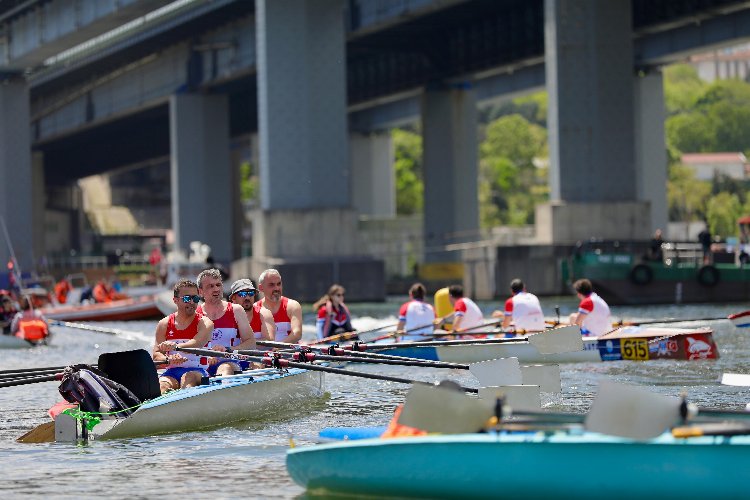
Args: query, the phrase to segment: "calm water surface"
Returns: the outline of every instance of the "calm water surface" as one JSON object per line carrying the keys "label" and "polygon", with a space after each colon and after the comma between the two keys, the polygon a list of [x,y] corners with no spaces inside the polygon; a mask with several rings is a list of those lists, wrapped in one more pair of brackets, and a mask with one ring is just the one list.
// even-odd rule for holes
{"label": "calm water surface", "polygon": [[[46,409],[60,399],[55,382],[0,389],[0,461],[4,478],[0,483],[0,495],[7,498],[31,495],[78,498],[106,496],[113,498],[177,498],[181,497],[222,498],[241,496],[253,498],[293,498],[303,495],[303,490],[293,483],[285,469],[285,453],[292,438],[297,445],[313,443],[320,429],[329,426],[358,426],[383,425],[390,419],[394,407],[402,401],[408,387],[398,384],[327,374],[328,399],[301,405],[296,411],[269,415],[266,419],[216,430],[109,442],[93,442],[82,447],[69,444],[17,444],[15,439],[31,428],[48,420]],[[595,393],[598,381],[604,378],[647,387],[656,392],[674,396],[685,390],[690,400],[706,407],[742,408],[750,399],[748,388],[720,386],[717,381],[724,371],[750,373],[749,330],[737,330],[727,320],[705,322],[714,329],[722,359],[702,362],[617,362],[562,365],[563,394],[545,399],[547,408],[584,413]],[[55,326],[53,344],[42,348],[0,351],[2,369],[57,366],[73,363],[95,363],[99,353],[149,347],[155,322],[106,323],[101,325],[138,332],[129,339]],[[750,308],[749,304],[706,305],[613,307],[614,316],[633,321],[655,318],[718,318]],[[364,365],[349,368],[425,380],[453,379],[463,384],[477,386],[468,372],[407,367]],[[399,299],[383,304],[353,305],[354,325],[362,330],[395,323]],[[567,298],[541,300],[549,317],[559,303],[562,314],[573,312],[577,302]],[[306,314],[305,338],[314,338],[314,315]],[[487,315],[498,304],[481,303]]]}

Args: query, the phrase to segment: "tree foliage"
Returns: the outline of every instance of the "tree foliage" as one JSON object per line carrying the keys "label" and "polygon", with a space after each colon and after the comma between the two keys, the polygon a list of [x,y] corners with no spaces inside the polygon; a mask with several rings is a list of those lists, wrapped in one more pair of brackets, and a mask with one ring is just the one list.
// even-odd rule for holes
{"label": "tree foliage", "polygon": [[396,210],[398,215],[410,215],[423,212],[423,192],[422,155],[422,136],[413,132],[401,129],[392,129],[392,136],[395,158],[394,164],[396,181]]}
{"label": "tree foliage", "polygon": [[711,233],[724,238],[737,235],[738,231],[737,226],[737,220],[741,215],[741,203],[736,195],[721,191],[718,195],[711,197],[707,204],[706,217]]}

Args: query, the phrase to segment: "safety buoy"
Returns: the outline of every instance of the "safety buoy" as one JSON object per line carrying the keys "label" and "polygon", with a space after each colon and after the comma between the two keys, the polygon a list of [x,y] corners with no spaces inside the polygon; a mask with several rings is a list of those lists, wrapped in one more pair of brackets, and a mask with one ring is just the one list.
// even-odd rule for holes
{"label": "safety buoy", "polygon": [[705,265],[698,270],[697,277],[697,281],[702,285],[708,287],[712,287],[718,284],[720,280],[720,273],[718,269],[712,265]]}
{"label": "safety buoy", "polygon": [[653,270],[648,265],[644,264],[636,264],[631,270],[629,274],[629,278],[632,283],[638,285],[646,285],[650,283],[653,279]]}

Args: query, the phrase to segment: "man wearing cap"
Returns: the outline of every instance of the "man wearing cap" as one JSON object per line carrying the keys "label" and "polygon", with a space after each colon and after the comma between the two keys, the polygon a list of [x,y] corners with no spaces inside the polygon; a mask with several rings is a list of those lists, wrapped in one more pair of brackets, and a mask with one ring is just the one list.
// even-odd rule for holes
{"label": "man wearing cap", "polygon": [[[205,302],[202,306],[198,306],[198,310],[214,322],[214,328],[211,338],[211,348],[218,351],[227,351],[247,349],[252,350],[256,349],[255,339],[244,310],[241,306],[223,300],[223,283],[219,269],[212,268],[203,271],[198,275],[197,282],[199,293]],[[210,366],[208,371],[210,375],[231,375],[249,367],[249,362],[232,360],[225,358],[217,358],[218,362]]]}
{"label": "man wearing cap", "polygon": [[279,271],[275,269],[267,269],[261,273],[258,281],[260,290],[264,295],[260,305],[271,312],[276,327],[275,340],[279,342],[296,343],[302,338],[302,309],[298,301],[282,296],[282,280]]}
{"label": "man wearing cap", "polygon": [[253,282],[249,279],[239,279],[232,284],[229,298],[232,303],[240,305],[244,309],[256,340],[273,340],[272,332],[275,332],[275,326],[272,314],[269,310],[262,307],[260,302],[256,303],[257,292]]}

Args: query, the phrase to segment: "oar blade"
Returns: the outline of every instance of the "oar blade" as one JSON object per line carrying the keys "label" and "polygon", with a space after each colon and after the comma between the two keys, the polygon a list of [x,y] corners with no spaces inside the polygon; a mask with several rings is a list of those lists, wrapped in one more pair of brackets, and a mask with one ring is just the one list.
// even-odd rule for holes
{"label": "oar blade", "polygon": [[387,332],[385,333],[381,331],[371,331],[367,332],[363,332],[358,334],[358,339],[362,342],[368,343],[373,341],[377,339],[382,339],[388,336],[393,336],[397,333],[393,332]]}
{"label": "oar blade", "polygon": [[639,440],[647,440],[658,436],[679,421],[681,400],[677,398],[656,394],[640,387],[629,386],[608,381],[604,381],[600,384],[598,393],[585,420],[585,428],[590,431]]}
{"label": "oar blade", "polygon": [[522,384],[522,374],[518,359],[519,358],[511,357],[473,363],[469,365],[469,370],[481,384],[483,386],[517,385]]}
{"label": "oar blade", "polygon": [[531,365],[521,366],[522,383],[528,385],[539,385],[542,392],[557,393],[561,393],[561,378],[559,365],[550,364],[548,365]]}
{"label": "oar blade", "polygon": [[493,414],[493,408],[484,401],[466,396],[464,393],[451,388],[439,386],[431,386],[424,384],[414,384],[407,395],[403,409],[398,420],[399,424],[424,430],[428,432],[449,433],[473,433],[482,429]]}
{"label": "oar blade", "polygon": [[523,385],[507,385],[496,387],[483,387],[479,389],[479,396],[481,400],[492,402],[502,399],[505,405],[507,405],[513,410],[537,410],[541,409],[541,403],[540,386],[536,385]]}
{"label": "oar blade", "polygon": [[721,383],[722,385],[737,386],[750,386],[750,374],[728,373],[722,373]]}
{"label": "oar blade", "polygon": [[18,438],[16,442],[25,443],[46,443],[55,441],[55,422],[51,421],[39,425]]}
{"label": "oar blade", "polygon": [[535,346],[538,351],[542,354],[548,354],[581,351],[583,349],[583,342],[579,326],[575,325],[572,325],[545,331],[540,333],[529,335],[528,340],[531,345]]}

